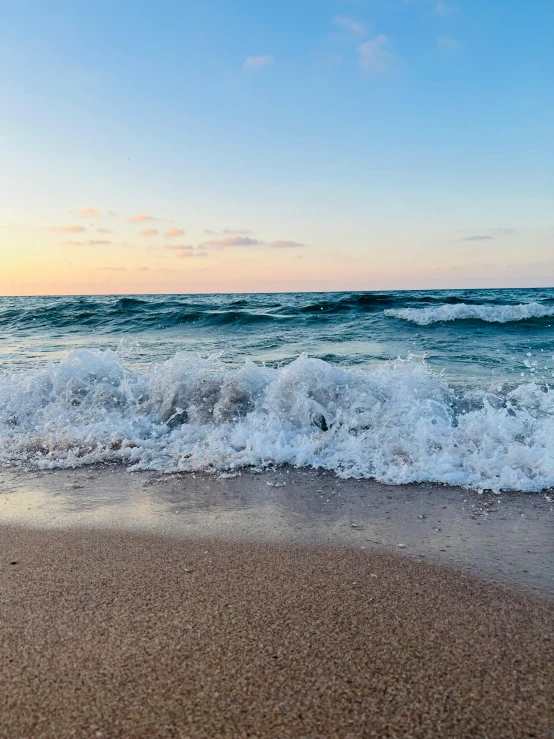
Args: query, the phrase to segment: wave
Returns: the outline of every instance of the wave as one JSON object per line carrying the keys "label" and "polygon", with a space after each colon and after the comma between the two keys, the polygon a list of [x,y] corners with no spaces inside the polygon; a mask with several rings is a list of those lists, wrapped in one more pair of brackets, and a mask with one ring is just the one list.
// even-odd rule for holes
{"label": "wave", "polygon": [[431,481],[489,489],[537,491],[554,485],[554,394],[548,387],[533,383],[482,390],[456,390],[431,371],[422,359],[412,357],[369,370],[348,370],[304,355],[278,370],[248,362],[234,369],[216,359],[181,353],[141,371],[131,371],[117,352],[80,349],[69,353],[62,361],[0,379],[0,464],[47,469],[113,461],[123,462],[131,468],[166,472],[217,471],[285,464],[334,470],[340,477],[371,478],[390,484]]}
{"label": "wave", "polygon": [[479,320],[492,323],[507,323],[539,318],[554,317],[554,307],[549,307],[535,302],[526,304],[510,305],[481,305],[462,303],[444,305],[419,309],[410,308],[392,309],[385,310],[384,314],[388,316],[398,318],[423,326],[438,322],[446,322],[460,320]]}

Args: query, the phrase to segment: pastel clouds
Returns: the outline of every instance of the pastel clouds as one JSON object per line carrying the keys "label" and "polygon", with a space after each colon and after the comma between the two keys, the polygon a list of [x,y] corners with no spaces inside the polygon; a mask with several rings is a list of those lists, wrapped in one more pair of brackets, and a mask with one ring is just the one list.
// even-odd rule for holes
{"label": "pastel clouds", "polygon": [[139,232],[139,235],[147,236],[151,236],[156,235],[160,232],[156,229],[150,228],[146,229],[144,229]]}
{"label": "pastel clouds", "polygon": [[[244,228],[238,228],[234,229],[230,228],[225,228],[223,231],[224,234],[233,235],[242,235],[251,234],[252,232],[251,230]],[[215,233],[212,231],[206,231],[206,233]]]}
{"label": "pastel clouds", "polygon": [[487,235],[472,235],[474,236],[463,237],[462,240],[465,241],[471,242],[480,241],[484,241],[493,240],[494,238],[493,236]]}
{"label": "pastel clouds", "polygon": [[101,212],[97,209],[92,207],[84,207],[78,211],[78,216],[85,218],[94,218],[99,216]]}
{"label": "pastel clouds", "polygon": [[268,243],[270,248],[278,249],[299,248],[303,248],[304,244],[292,241],[280,240]]}
{"label": "pastel clouds", "polygon": [[138,214],[129,218],[129,222],[134,223],[143,223],[157,221],[158,219],[149,215],[145,214]]}
{"label": "pastel clouds", "polygon": [[60,227],[52,227],[48,230],[55,232],[68,233],[81,233],[86,231],[86,228],[82,226],[73,224],[66,224]]}
{"label": "pastel clouds", "polygon": [[166,245],[165,248],[176,252],[178,258],[185,258],[204,257],[209,256],[207,252],[201,250],[201,247],[196,248],[194,245],[173,244],[171,245]]}
{"label": "pastel clouds", "polygon": [[264,242],[244,236],[225,236],[213,239],[203,243],[202,246],[207,247],[218,247],[220,248],[246,246],[254,246],[263,245]]}
{"label": "pastel clouds", "polygon": [[378,35],[362,44],[358,48],[358,63],[363,72],[369,76],[376,76],[384,72],[389,64],[393,57],[387,48],[389,41],[388,37],[383,34]]}
{"label": "pastel clouds", "polygon": [[171,238],[178,237],[184,235],[185,232],[181,229],[177,227],[173,226],[174,227],[170,227],[165,233],[165,236]]}
{"label": "pastel clouds", "polygon": [[177,254],[178,258],[196,258],[207,257],[210,255],[206,252],[200,251],[192,252],[184,251]]}
{"label": "pastel clouds", "polygon": [[62,242],[62,246],[81,246],[85,245],[88,246],[92,246],[109,245],[111,242],[107,240],[98,239],[100,240],[74,241],[76,240],[66,240]]}
{"label": "pastel clouds", "polygon": [[243,66],[246,71],[257,71],[270,64],[274,61],[274,57],[271,55],[262,55],[258,56],[249,56],[245,61]]}

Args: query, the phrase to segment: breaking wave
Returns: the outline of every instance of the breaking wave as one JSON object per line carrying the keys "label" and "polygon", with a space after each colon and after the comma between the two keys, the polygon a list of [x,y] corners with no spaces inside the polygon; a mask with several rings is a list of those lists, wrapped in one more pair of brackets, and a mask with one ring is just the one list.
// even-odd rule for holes
{"label": "breaking wave", "polygon": [[534,302],[534,303],[514,305],[480,305],[463,303],[442,305],[437,307],[389,309],[384,311],[385,315],[406,320],[421,326],[427,325],[438,322],[444,322],[460,320],[479,320],[491,323],[507,323],[539,318],[554,317],[554,308]]}
{"label": "breaking wave", "polygon": [[215,359],[180,352],[166,362],[152,363],[145,371],[131,370],[117,352],[82,349],[71,351],[62,361],[0,379],[0,463],[46,469],[112,461],[122,462],[131,468],[163,471],[217,471],[285,464],[334,470],[340,477],[371,478],[390,484],[431,481],[489,489],[537,491],[554,486],[554,392],[544,383],[498,384],[488,389],[456,389],[432,372],[421,358],[412,357],[367,370],[345,369],[304,355],[277,370],[248,362],[236,369]]}

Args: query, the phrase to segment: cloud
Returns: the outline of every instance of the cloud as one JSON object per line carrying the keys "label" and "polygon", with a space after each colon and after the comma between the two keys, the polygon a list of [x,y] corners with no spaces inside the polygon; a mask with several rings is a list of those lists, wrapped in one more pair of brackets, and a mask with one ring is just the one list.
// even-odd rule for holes
{"label": "cloud", "polygon": [[210,255],[206,252],[201,250],[201,248],[198,248],[193,245],[186,245],[180,244],[178,245],[173,244],[169,245],[165,245],[165,249],[173,250],[173,251],[177,252],[177,258],[186,258],[205,257]]}
{"label": "cloud", "polygon": [[82,246],[84,245],[89,246],[93,246],[108,245],[112,243],[107,240],[100,239],[98,240],[90,240],[84,241],[66,240],[60,243],[65,246]]}
{"label": "cloud", "polygon": [[97,217],[100,215],[100,211],[98,209],[90,207],[84,207],[78,211],[78,215],[81,217],[85,218],[90,217]]}
{"label": "cloud", "polygon": [[516,228],[498,228],[494,229],[490,229],[493,231],[500,234],[505,235],[511,235],[516,232]]}
{"label": "cloud", "polygon": [[341,64],[342,62],[342,57],[338,54],[328,54],[325,58],[327,63],[329,67],[335,67]]}
{"label": "cloud", "polygon": [[244,228],[239,228],[235,229],[229,228],[225,228],[223,231],[224,234],[233,235],[242,235],[251,234],[252,232],[251,230]]}
{"label": "cloud", "polygon": [[127,268],[123,267],[113,267],[110,266],[106,267],[99,267],[98,270],[105,271],[128,271]]}
{"label": "cloud", "polygon": [[435,6],[435,14],[441,18],[445,18],[458,13],[459,9],[457,5],[450,5],[439,0]]}
{"label": "cloud", "polygon": [[304,244],[292,241],[280,240],[268,243],[270,248],[280,249],[295,248],[300,248],[304,247]]}
{"label": "cloud", "polygon": [[207,257],[210,255],[206,252],[202,251],[193,252],[183,251],[177,254],[178,258],[196,258]]}
{"label": "cloud", "polygon": [[166,231],[165,235],[170,238],[172,238],[184,235],[185,232],[181,229],[177,227],[171,227]]}
{"label": "cloud", "polygon": [[223,248],[228,247],[251,246],[255,246],[262,245],[264,242],[244,236],[226,236],[210,240],[202,244],[203,247],[218,247]]}
{"label": "cloud", "polygon": [[147,236],[151,236],[156,235],[160,232],[156,229],[148,228],[149,229],[144,229],[139,232],[139,235]]}
{"label": "cloud", "polygon": [[52,227],[48,230],[55,232],[70,233],[81,233],[87,230],[82,226],[71,224],[65,224],[64,226],[58,227]]}
{"label": "cloud", "polygon": [[113,211],[108,209],[107,214],[113,217],[116,217],[117,214]]}
{"label": "cloud", "polygon": [[392,55],[386,48],[390,40],[383,34],[378,34],[377,36],[359,46],[358,51],[359,56],[358,63],[362,70],[369,76],[375,76],[384,72],[392,59]]}
{"label": "cloud", "polygon": [[366,32],[366,28],[363,24],[356,21],[352,18],[344,15],[338,15],[333,18],[333,23],[347,32],[350,37],[358,37],[364,35]]}
{"label": "cloud", "polygon": [[245,71],[256,71],[273,62],[275,58],[271,55],[263,55],[259,56],[251,56],[246,59],[243,66],[244,66]]}
{"label": "cloud", "polygon": [[129,218],[129,222],[136,223],[141,223],[157,221],[158,219],[146,214],[138,214]]}
{"label": "cloud", "polygon": [[478,241],[482,241],[493,240],[494,238],[493,236],[487,235],[471,235],[473,236],[463,237],[462,240],[464,241],[473,242]]}
{"label": "cloud", "polygon": [[104,228],[98,228],[97,231],[99,233],[106,234],[110,234],[114,232],[110,229]]}
{"label": "cloud", "polygon": [[213,234],[218,233],[215,231],[210,229],[206,229],[205,228],[204,233],[209,234]]}
{"label": "cloud", "polygon": [[437,40],[438,46],[442,48],[454,50],[461,48],[461,43],[456,39],[452,37],[444,36],[440,36]]}

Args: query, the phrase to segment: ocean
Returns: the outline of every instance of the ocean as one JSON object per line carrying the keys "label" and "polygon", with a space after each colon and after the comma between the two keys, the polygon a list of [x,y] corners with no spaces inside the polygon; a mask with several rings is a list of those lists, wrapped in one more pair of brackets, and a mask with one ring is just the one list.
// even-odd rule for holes
{"label": "ocean", "polygon": [[269,294],[36,297],[0,297],[0,465],[30,469],[68,468],[101,462],[120,462],[132,470],[209,472],[228,476],[245,467],[262,471],[281,464],[330,470],[343,478],[371,478],[386,483],[437,482],[499,492],[518,490],[533,492],[554,487],[554,289],[516,289]]}

